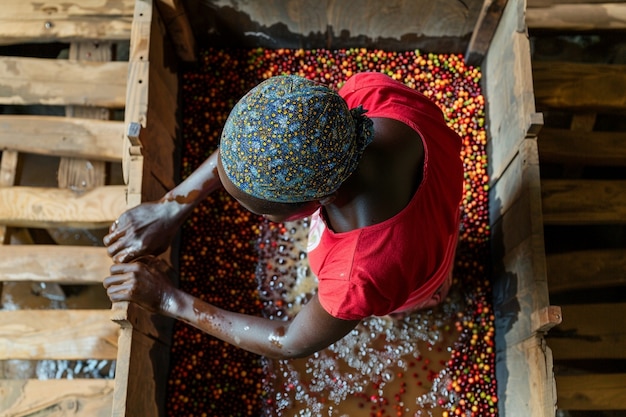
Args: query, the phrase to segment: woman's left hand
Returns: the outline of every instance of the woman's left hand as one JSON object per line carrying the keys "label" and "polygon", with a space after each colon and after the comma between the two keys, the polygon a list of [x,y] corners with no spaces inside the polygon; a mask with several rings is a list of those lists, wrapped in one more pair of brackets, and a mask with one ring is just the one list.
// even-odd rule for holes
{"label": "woman's left hand", "polygon": [[130,263],[113,264],[110,269],[111,276],[105,278],[103,284],[107,291],[107,294],[112,302],[127,301],[133,302],[152,312],[158,313],[162,311],[164,306],[177,290],[168,275],[169,267],[165,262],[155,257],[144,257]]}

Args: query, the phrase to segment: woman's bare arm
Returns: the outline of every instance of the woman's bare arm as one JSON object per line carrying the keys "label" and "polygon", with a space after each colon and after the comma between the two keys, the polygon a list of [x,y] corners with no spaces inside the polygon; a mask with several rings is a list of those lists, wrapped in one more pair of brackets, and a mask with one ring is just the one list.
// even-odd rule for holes
{"label": "woman's bare arm", "polygon": [[151,311],[172,317],[187,323],[213,336],[245,350],[271,358],[290,358],[307,356],[328,346],[343,337],[360,322],[337,319],[325,311],[315,295],[291,321],[272,320],[261,317],[232,312],[214,306],[176,288],[171,284],[167,276],[158,265],[141,262],[113,265],[111,269],[112,276],[105,278],[104,284],[111,301],[132,301]]}

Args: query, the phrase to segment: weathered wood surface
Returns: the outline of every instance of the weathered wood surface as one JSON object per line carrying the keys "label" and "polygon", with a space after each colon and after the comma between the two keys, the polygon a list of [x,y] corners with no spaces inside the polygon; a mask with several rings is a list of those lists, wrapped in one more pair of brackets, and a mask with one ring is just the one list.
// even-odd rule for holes
{"label": "weathered wood surface", "polygon": [[556,394],[553,383],[553,368],[551,351],[541,337],[533,337],[519,343],[506,346],[506,349],[499,353],[496,358],[496,377],[498,388],[498,405],[499,415],[508,417],[515,416],[526,417],[547,416],[554,417],[556,412]]}
{"label": "weathered wood surface", "polygon": [[104,247],[47,245],[38,245],[34,247],[30,245],[7,245],[2,248],[2,255],[0,259],[0,281],[41,281],[65,284],[80,284],[101,283],[104,278],[109,275],[109,269],[112,263]]}
{"label": "weathered wood surface", "polygon": [[472,33],[465,55],[465,62],[474,66],[480,66],[485,56],[490,45],[507,2],[507,0],[485,0]]}
{"label": "weathered wood surface", "polygon": [[7,417],[23,417],[27,416],[48,417],[111,417],[111,405],[114,387],[113,380],[97,379],[82,379],[38,380],[32,379],[30,380],[0,380],[0,415]]}
{"label": "weathered wood surface", "polygon": [[626,181],[614,180],[558,180],[542,180],[541,185],[543,215],[544,223],[551,225],[621,224],[626,223]]}
{"label": "weathered wood surface", "polygon": [[626,329],[621,318],[626,317],[626,303],[607,303],[601,304],[567,305],[562,306],[563,322],[552,330],[547,337],[547,342],[553,352],[554,356],[560,360],[603,359],[626,359]]}
{"label": "weathered wood surface", "polygon": [[158,417],[165,415],[164,408],[165,390],[169,368],[163,365],[169,363],[169,344],[165,344],[158,340],[147,336],[143,333],[136,330],[131,326],[122,325],[119,341],[119,351],[127,353],[118,355],[116,366],[116,382],[111,417],[143,417],[147,415]]}
{"label": "weathered wood surface", "polygon": [[564,410],[626,410],[626,374],[622,373],[615,374],[585,374],[579,375],[557,376],[556,378],[558,389],[558,407]]}
{"label": "weathered wood surface", "polygon": [[90,62],[55,59],[49,59],[14,57],[0,57],[0,104],[19,104],[70,105],[101,106],[111,108],[123,108],[125,104],[126,82],[128,67],[127,62]]}
{"label": "weathered wood surface", "polygon": [[99,120],[93,120],[81,118],[64,118],[52,116],[12,115],[0,115],[0,150],[12,150],[20,152],[41,154],[45,155],[90,158],[108,161],[122,161],[122,140],[124,136],[124,123],[119,121]]}
{"label": "weathered wood surface", "polygon": [[367,0],[359,0],[347,2],[327,0],[273,0],[261,2],[233,2],[226,0],[206,2],[185,0],[191,25],[199,43],[211,42],[215,45],[280,48],[326,48],[333,49],[359,47],[405,50],[419,49],[439,53],[464,53],[483,4],[483,0],[471,0],[460,2],[455,0],[427,1],[388,0],[384,4]]}
{"label": "weathered wood surface", "polygon": [[524,19],[524,0],[509,0],[507,4],[482,66],[484,93],[489,102],[487,113],[488,154],[490,169],[490,183],[489,202],[493,272],[493,301],[496,319],[496,372],[499,413],[508,417],[554,417],[556,410],[556,388],[554,383],[551,352],[543,337],[552,324],[544,319],[550,309],[547,281],[541,202],[541,188],[536,136],[543,122],[541,114],[536,113],[529,42]]}
{"label": "weathered wood surface", "polygon": [[175,45],[176,53],[182,61],[189,62],[194,62],[197,60],[196,53],[196,41],[187,14],[185,6],[182,0],[158,0],[156,3],[160,14],[167,28],[167,31]]}
{"label": "weathered wood surface", "polygon": [[[18,152],[11,150],[4,150],[0,158],[0,188],[12,186],[15,182],[18,159]],[[0,245],[7,243],[9,239],[6,225],[0,222]],[[2,287],[0,283],[0,291]]]}
{"label": "weathered wood surface", "polygon": [[597,131],[587,132],[579,130],[572,130],[552,128],[542,128],[538,139],[540,162],[571,164],[577,164],[595,166],[626,166],[626,132],[619,132]]}
{"label": "weathered wood surface", "polygon": [[489,138],[488,146],[490,175],[496,181],[513,158],[521,143],[529,133],[533,133],[539,128],[542,121],[535,111],[535,105],[530,54],[530,44],[526,33],[519,2],[509,0],[497,29],[482,67],[484,83],[484,93],[489,102],[489,109],[487,131]]}
{"label": "weathered wood surface", "polygon": [[[70,157],[64,156],[60,158],[57,176],[59,187],[80,191],[91,188],[106,185],[106,165],[103,160],[97,157],[91,160],[84,157]],[[106,62],[112,60],[114,48],[112,42],[101,42],[81,41],[71,43],[69,50],[69,59],[76,61]],[[109,120],[111,116],[111,110],[101,107],[68,105],[65,109],[66,117],[72,118],[77,117],[86,119]],[[118,144],[117,149],[121,150],[121,142],[113,140],[109,143]]]}
{"label": "weathered wood surface", "polygon": [[0,359],[22,359],[26,360],[57,359],[77,360],[82,359],[95,359],[112,360],[117,357],[117,348],[119,332],[119,326],[109,320],[110,312],[106,310],[16,310],[14,311],[0,311]]}
{"label": "weathered wood surface", "polygon": [[107,227],[126,209],[126,186],[109,186],[99,187],[81,194],[77,194],[67,189],[16,186],[0,188],[0,224],[5,224],[11,226],[48,228],[59,227],[98,228]]}
{"label": "weathered wood surface", "polygon": [[564,62],[532,62],[532,72],[537,108],[558,109],[565,109],[575,111],[611,112],[626,112],[626,65]]}
{"label": "weathered wood surface", "polygon": [[594,288],[626,286],[626,249],[599,249],[597,250],[589,250],[550,254],[547,255],[547,264],[548,282],[550,293],[557,293],[567,291]]}
{"label": "weathered wood surface", "polygon": [[560,3],[547,1],[540,4],[532,4],[536,2],[529,2],[529,6],[526,11],[526,20],[530,29],[545,29],[553,31],[587,31],[610,30],[626,30],[626,3],[615,1],[606,1],[571,1]]}
{"label": "weathered wood surface", "polygon": [[[160,17],[152,1],[137,2],[131,37],[127,97],[125,111],[125,123],[128,128],[123,143],[123,157],[122,166],[127,189],[127,207],[132,207],[144,201],[159,198],[175,184],[174,153],[177,139],[178,123],[178,85],[177,58],[166,34],[166,24]],[[128,303],[114,303],[111,318],[119,324],[120,330],[116,368],[116,385],[112,408],[112,417],[124,417],[165,416],[164,403],[168,368],[169,357],[173,320],[151,314],[136,306]]]}
{"label": "weathered wood surface", "polygon": [[135,0],[91,0],[77,1],[51,0],[44,2],[31,2],[20,0],[3,0],[2,4],[3,8],[0,18],[0,45],[34,42],[45,42],[62,41],[69,42],[80,39],[109,40],[123,40],[129,38]]}

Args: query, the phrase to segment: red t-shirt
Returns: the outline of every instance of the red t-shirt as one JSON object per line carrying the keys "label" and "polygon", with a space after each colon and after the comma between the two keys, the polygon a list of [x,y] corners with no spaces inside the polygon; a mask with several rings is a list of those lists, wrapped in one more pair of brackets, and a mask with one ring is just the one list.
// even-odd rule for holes
{"label": "red t-shirt", "polygon": [[400,121],[417,131],[423,140],[425,157],[422,183],[406,207],[395,216],[381,223],[343,233],[335,233],[327,227],[319,210],[312,216],[308,246],[308,255],[311,268],[319,279],[318,294],[321,305],[334,317],[349,320],[356,320],[374,315],[379,316],[407,309],[432,296],[445,280],[452,268],[459,230],[461,201],[463,182],[463,168],[460,156],[461,138],[446,125],[441,110],[425,96],[381,73],[359,73],[349,79],[339,92],[352,109],[362,104],[370,118],[388,118]]}

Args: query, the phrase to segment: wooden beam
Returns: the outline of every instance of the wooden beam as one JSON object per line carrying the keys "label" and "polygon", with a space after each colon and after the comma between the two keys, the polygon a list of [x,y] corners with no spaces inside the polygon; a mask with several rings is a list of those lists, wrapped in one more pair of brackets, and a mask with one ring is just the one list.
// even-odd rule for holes
{"label": "wooden beam", "polygon": [[0,57],[0,104],[13,104],[24,105],[28,104],[100,106],[111,108],[121,108],[125,107],[126,83],[128,68],[128,62],[88,62],[67,60],[13,57]]}
{"label": "wooden beam", "polygon": [[626,374],[618,374],[591,374],[560,376],[556,375],[556,382],[558,389],[558,408],[564,410],[626,410]]}
{"label": "wooden beam", "polygon": [[63,284],[82,284],[101,283],[104,278],[109,275],[109,269],[112,264],[111,260],[108,256],[104,247],[48,245],[8,245],[2,248],[3,255],[0,259],[0,281],[38,281],[53,282]]}
{"label": "wooden beam", "polygon": [[88,158],[94,158],[107,161],[122,162],[122,141],[124,137],[124,124],[120,121],[94,120],[79,118],[64,118],[52,116],[12,115],[0,115],[0,150],[13,150],[26,153],[33,153],[46,155]]}
{"label": "wooden beam", "polygon": [[99,187],[81,194],[65,189],[18,186],[0,188],[0,224],[5,224],[11,226],[49,228],[59,227],[98,228],[108,227],[126,208],[126,186],[109,186]]}
{"label": "wooden beam", "polygon": [[3,416],[60,416],[85,417],[111,417],[112,399],[114,388],[114,381],[109,379],[63,379],[41,380],[32,379],[24,380],[0,379],[0,396],[3,400],[2,405]]}
{"label": "wooden beam", "polygon": [[194,35],[182,0],[157,0],[156,5],[167,29],[167,31],[175,46],[176,53],[182,61],[189,62],[194,62],[197,60],[196,53],[196,48]]}
{"label": "wooden beam", "polygon": [[485,56],[490,45],[507,2],[507,0],[485,0],[471,36],[465,55],[465,62],[469,65],[476,66],[480,66]]}
{"label": "wooden beam", "polygon": [[541,185],[543,219],[545,224],[553,225],[622,224],[626,223],[626,181],[612,180],[542,180]]}
{"label": "wooden beam", "polygon": [[[603,2],[597,2],[589,1],[588,4],[551,4],[534,7],[530,4],[526,11],[526,20],[527,24],[530,29],[541,29],[557,31],[587,31],[610,30],[622,30],[626,29],[626,3],[614,2],[607,1]],[[576,3],[574,0],[567,3]]]}
{"label": "wooden beam", "polygon": [[587,132],[572,130],[552,128],[544,128],[541,132],[538,139],[540,161],[551,163],[565,163],[595,166],[626,166],[626,132],[619,132],[597,131]]}
{"label": "wooden beam", "polygon": [[622,286],[626,285],[626,249],[602,249],[600,250],[589,250],[550,254],[547,255],[547,262],[548,282],[550,294],[573,290]]}
{"label": "wooden beam", "polygon": [[0,360],[11,359],[36,360],[46,359],[69,360],[91,359],[114,360],[117,356],[117,344],[119,333],[119,326],[109,320],[110,310],[15,310],[13,311],[0,311]]}
{"label": "wooden beam", "polygon": [[544,62],[538,61],[532,63],[532,71],[537,109],[563,109],[579,111],[608,112],[626,113],[626,95],[622,93],[626,90],[626,65],[576,63],[568,62]]}
{"label": "wooden beam", "polygon": [[19,0],[3,0],[3,9],[0,15],[0,45],[35,42],[49,42],[58,41],[69,42],[79,39],[116,40],[129,40],[134,6],[134,0],[120,0],[113,2],[105,0],[93,0],[75,1],[53,0],[38,3]]}
{"label": "wooden beam", "polygon": [[622,303],[567,305],[561,306],[563,319],[562,323],[551,330],[546,337],[547,342],[552,351],[555,360],[611,359],[626,359],[626,331],[621,320],[616,320],[617,317],[626,317],[626,304]]}

